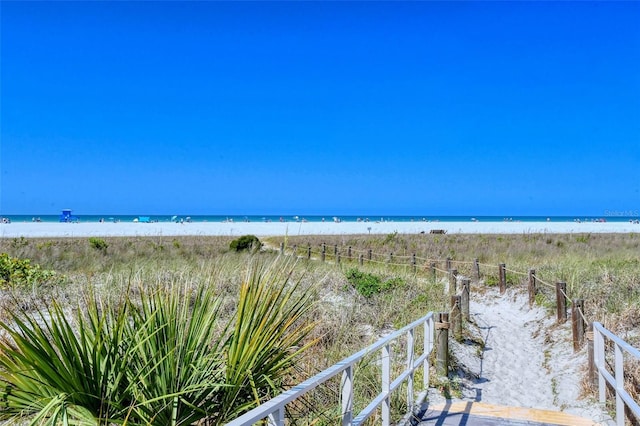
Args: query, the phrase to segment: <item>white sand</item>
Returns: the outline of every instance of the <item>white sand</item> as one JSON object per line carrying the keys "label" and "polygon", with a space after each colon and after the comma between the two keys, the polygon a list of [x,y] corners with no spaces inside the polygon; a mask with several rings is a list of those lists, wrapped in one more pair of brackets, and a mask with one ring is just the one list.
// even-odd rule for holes
{"label": "white sand", "polygon": [[[453,343],[453,352],[470,376],[463,380],[463,401],[472,401],[499,405],[561,411],[590,419],[600,424],[611,424],[609,416],[605,414],[598,403],[590,399],[580,399],[587,358],[586,349],[574,354],[571,337],[570,321],[557,327],[555,319],[551,317],[540,307],[529,308],[526,295],[510,290],[503,297],[495,290],[490,290],[484,295],[473,294],[470,300],[470,314],[475,325],[470,328],[475,330],[486,345],[480,357],[476,346]],[[441,397],[435,394],[431,403],[438,403]]]}
{"label": "white sand", "polygon": [[627,222],[585,223],[565,222],[470,222],[343,222],[339,223],[327,222],[308,222],[304,223],[290,222],[281,223],[277,222],[266,223],[260,222],[234,222],[230,223],[198,222],[180,224],[171,222],[147,223],[120,222],[116,223],[49,223],[15,222],[8,224],[0,224],[0,238],[29,237],[75,237],[98,236],[139,236],[222,235],[235,236],[249,234],[260,236],[289,235],[336,235],[359,234],[389,234],[395,232],[406,234],[428,233],[432,230],[445,230],[449,233],[490,234],[555,233],[619,233],[640,232],[640,225]]}

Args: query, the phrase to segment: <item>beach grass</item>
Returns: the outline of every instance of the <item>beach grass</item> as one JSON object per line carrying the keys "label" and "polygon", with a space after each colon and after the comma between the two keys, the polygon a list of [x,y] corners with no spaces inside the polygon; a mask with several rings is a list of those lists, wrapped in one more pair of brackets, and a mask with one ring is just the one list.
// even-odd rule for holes
{"label": "beach grass", "polygon": [[[25,316],[49,307],[52,299],[69,306],[85,297],[89,288],[106,300],[117,302],[124,292],[133,292],[137,305],[143,304],[155,285],[174,286],[178,283],[188,283],[193,288],[205,287],[216,297],[217,334],[229,333],[223,324],[231,324],[240,312],[243,283],[252,280],[246,265],[274,262],[282,242],[289,253],[296,244],[300,260],[286,272],[288,282],[295,283],[296,294],[304,294],[312,308],[314,328],[304,329],[308,334],[292,346],[305,348],[298,361],[276,380],[283,387],[294,385],[373,342],[389,331],[400,327],[430,311],[447,311],[449,302],[444,292],[446,279],[441,273],[431,274],[430,265],[436,259],[439,270],[444,268],[444,259],[451,258],[460,273],[472,276],[474,258],[481,263],[482,283],[496,283],[498,263],[506,263],[508,269],[524,273],[534,267],[541,279],[549,282],[566,281],[569,295],[585,299],[585,314],[590,321],[598,321],[636,346],[640,340],[637,330],[640,323],[640,262],[637,255],[640,242],[639,234],[598,234],[432,235],[428,234],[406,235],[394,233],[386,235],[361,235],[278,237],[265,238],[263,250],[252,254],[230,250],[231,237],[112,237],[90,242],[89,238],[0,239],[0,251],[31,262],[66,278],[64,284],[28,288],[8,288],[2,298],[5,324],[13,318],[8,313],[20,306]],[[307,404],[302,400],[294,410],[303,423],[315,419],[320,424],[332,424],[336,412],[312,401],[334,400],[338,394],[337,383],[309,394]],[[395,283],[363,294],[349,279],[355,270],[362,276],[373,276],[382,283]],[[255,390],[252,395],[232,397],[245,408],[272,393]],[[356,406],[375,390],[375,383],[364,380],[358,384]],[[552,310],[555,305],[554,292],[541,285],[537,300]],[[526,276],[509,272],[507,276],[508,286],[526,288]],[[372,250],[374,262],[358,263],[358,255],[367,253]],[[418,260],[415,271],[409,262],[414,252]],[[319,262],[323,243],[327,261]],[[312,247],[312,260],[306,260],[307,247]],[[341,256],[341,262],[336,264],[335,245]],[[245,331],[254,327],[250,316]],[[239,355],[233,355],[237,362],[244,362]],[[367,366],[363,365],[361,370],[366,377]],[[349,246],[352,252],[351,258],[346,257]],[[285,305],[278,309],[288,313]]]}

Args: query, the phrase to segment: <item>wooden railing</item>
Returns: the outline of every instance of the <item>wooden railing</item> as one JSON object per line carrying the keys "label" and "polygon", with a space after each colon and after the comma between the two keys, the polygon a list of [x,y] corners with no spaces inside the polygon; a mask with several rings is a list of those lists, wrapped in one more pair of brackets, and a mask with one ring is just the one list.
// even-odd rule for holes
{"label": "wooden railing", "polygon": [[[593,322],[594,344],[594,360],[595,366],[598,376],[599,399],[601,403],[606,403],[607,383],[614,390],[616,402],[616,424],[619,426],[624,426],[625,422],[625,406],[640,420],[640,406],[625,389],[624,358],[625,353],[633,357],[636,361],[640,361],[640,351],[630,345],[619,337],[608,330],[598,322]],[[606,354],[606,342],[612,343],[614,348],[613,358],[614,356],[613,374],[607,369]]]}
{"label": "wooden railing", "polygon": [[[285,425],[285,411],[287,405],[330,379],[341,375],[340,393],[341,407],[340,421],[343,426],[352,425],[360,425],[380,407],[382,425],[391,425],[391,394],[403,384],[407,382],[407,393],[406,397],[407,415],[424,401],[427,392],[421,392],[416,399],[414,393],[414,375],[417,369],[423,368],[423,389],[427,390],[429,381],[429,356],[433,348],[433,339],[435,326],[433,313],[429,313],[423,317],[385,337],[368,347],[356,353],[243,415],[227,424],[227,426],[237,426],[250,425],[267,418],[270,425],[281,426]],[[380,377],[381,391],[360,413],[354,413],[354,375],[354,368],[359,361],[376,352],[380,352]],[[391,358],[392,344],[399,339],[406,334],[406,358],[405,367],[396,377],[392,377]],[[416,333],[421,327],[423,332],[423,340],[422,351],[415,347]]]}

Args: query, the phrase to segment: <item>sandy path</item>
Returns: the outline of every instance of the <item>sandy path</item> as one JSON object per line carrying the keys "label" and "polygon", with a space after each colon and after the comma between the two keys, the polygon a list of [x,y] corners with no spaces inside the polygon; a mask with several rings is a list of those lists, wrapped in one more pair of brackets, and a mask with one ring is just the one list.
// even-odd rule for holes
{"label": "sandy path", "polygon": [[[452,343],[451,348],[465,374],[461,380],[462,390],[462,400],[509,406],[561,411],[591,419],[602,424],[611,424],[597,402],[590,398],[580,399],[587,354],[585,349],[575,355],[572,346],[570,324],[555,325],[555,320],[539,307],[529,308],[526,295],[509,290],[505,295],[499,295],[498,290],[490,289],[484,295],[472,294],[470,305],[471,324],[468,329],[477,339],[485,342],[484,350],[477,345]],[[435,404],[442,402],[442,396],[435,396],[431,401]]]}

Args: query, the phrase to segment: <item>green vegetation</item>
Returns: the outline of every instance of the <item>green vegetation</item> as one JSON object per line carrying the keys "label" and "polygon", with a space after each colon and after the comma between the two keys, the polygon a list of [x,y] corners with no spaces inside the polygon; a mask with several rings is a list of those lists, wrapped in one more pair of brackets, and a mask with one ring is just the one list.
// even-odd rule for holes
{"label": "green vegetation", "polygon": [[357,291],[361,295],[368,298],[374,295],[396,287],[401,286],[404,282],[402,278],[398,277],[385,280],[379,276],[373,274],[360,271],[353,267],[346,272],[346,277],[348,281]]}
{"label": "green vegetation", "polygon": [[31,289],[34,286],[40,286],[46,284],[60,284],[64,281],[64,277],[55,273],[54,271],[43,269],[38,265],[31,263],[31,260],[15,258],[10,256],[6,253],[0,253],[0,289],[13,288],[27,288]]}
{"label": "green vegetation", "polygon": [[81,307],[76,305],[71,320],[66,308],[55,302],[34,314],[22,309],[9,313],[8,321],[0,323],[0,327],[10,338],[0,342],[0,396],[3,406],[0,416],[2,420],[29,419],[33,424],[138,424],[188,425],[203,420],[212,425],[224,423],[281,391],[284,377],[312,341],[302,344],[314,325],[307,318],[312,306],[312,287],[299,292],[298,282],[290,282],[293,264],[277,260],[266,266],[258,261],[252,261],[241,284],[236,315],[224,322],[221,315],[222,300],[214,294],[212,286],[174,280],[146,285],[138,281],[116,300],[103,299],[93,293],[84,294]]}
{"label": "green vegetation", "polygon": [[261,245],[260,240],[256,236],[252,235],[245,235],[233,240],[230,244],[230,249],[237,252],[244,251],[254,251],[260,249]]}
{"label": "green vegetation", "polygon": [[105,240],[96,237],[92,237],[90,238],[89,239],[89,243],[92,248],[104,252],[108,247],[108,245]]}
{"label": "green vegetation", "polygon": [[[266,272],[278,256],[276,250],[245,250],[230,249],[233,237],[138,237],[101,239],[108,249],[96,249],[86,238],[0,239],[1,262],[15,272],[23,262],[34,269],[13,275],[33,278],[7,280],[3,271],[2,286],[10,291],[10,297],[0,298],[0,320],[16,334],[3,345],[2,381],[12,387],[1,386],[11,404],[25,403],[32,395],[19,390],[22,385],[38,396],[39,403],[1,411],[39,424],[63,415],[91,420],[95,423],[122,422],[122,409],[126,406],[127,424],[187,424],[207,410],[207,421],[216,424],[309,377],[429,311],[446,311],[450,302],[444,293],[447,277],[441,272],[432,273],[431,262],[444,271],[444,258],[451,257],[460,274],[475,277],[473,259],[479,258],[482,283],[497,286],[498,263],[506,263],[508,270],[526,273],[534,267],[539,281],[536,302],[552,310],[555,306],[555,281],[566,281],[568,295],[585,299],[586,316],[623,335],[637,347],[640,337],[628,331],[640,329],[640,234],[547,235],[543,234],[503,235],[391,235],[290,236],[264,239],[265,247],[296,246],[304,260],[310,245],[314,261],[303,261]],[[293,424],[337,424],[339,378],[312,392],[289,412]],[[354,407],[363,407],[379,389],[376,356],[356,367]],[[36,344],[57,355],[57,368],[29,365],[32,347],[13,339],[56,339],[61,341]],[[293,340],[271,327],[272,334],[262,334],[261,326],[285,321],[301,333]],[[39,368],[62,372],[49,380],[65,380],[61,392],[39,390],[55,388],[40,376]],[[507,272],[507,286],[526,289],[526,275]],[[82,350],[101,358],[100,371],[85,366]],[[175,369],[176,365],[187,363],[210,373],[205,381],[190,369]],[[262,344],[280,338],[284,349],[269,349]],[[36,328],[47,321],[58,325],[50,334]],[[215,410],[206,401],[224,401],[224,410]],[[319,261],[322,243],[329,247],[325,263]],[[282,287],[292,292],[288,298],[274,299]],[[202,339],[210,339],[208,356],[201,348]],[[254,356],[241,352],[241,347],[256,347]],[[119,359],[107,351],[107,347],[118,348]],[[341,262],[337,266],[333,246],[337,246]],[[393,397],[395,407],[402,407],[402,398]],[[455,384],[449,383],[447,392],[455,394]],[[261,366],[272,372],[260,377]],[[140,376],[135,385],[126,377]],[[249,284],[259,281],[262,292]],[[372,263],[368,261],[368,249],[373,251]],[[415,271],[410,262],[416,253]],[[95,317],[95,310],[109,314]],[[296,308],[293,300],[305,300]]]}

